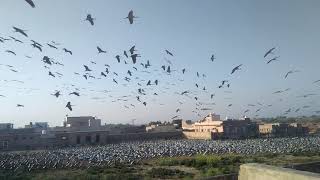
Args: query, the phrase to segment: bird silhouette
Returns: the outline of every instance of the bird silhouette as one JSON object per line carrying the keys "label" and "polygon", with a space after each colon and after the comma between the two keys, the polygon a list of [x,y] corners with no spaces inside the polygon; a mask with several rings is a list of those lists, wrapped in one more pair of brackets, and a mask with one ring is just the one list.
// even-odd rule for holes
{"label": "bird silhouette", "polygon": [[114,79],[113,78],[113,83],[114,81],[117,85],[119,83]]}
{"label": "bird silhouette", "polygon": [[83,65],[85,69],[85,71],[92,71],[88,66],[84,65]]}
{"label": "bird silhouette", "polygon": [[17,107],[23,107],[25,106],[21,104],[17,104]]}
{"label": "bird silhouette", "polygon": [[16,37],[8,36],[16,42],[23,43],[21,40],[14,38]]}
{"label": "bird silhouette", "polygon": [[16,53],[10,50],[6,50],[5,52],[15,55],[16,55]]}
{"label": "bird silhouette", "polygon": [[232,69],[231,75],[232,74],[237,70],[240,70],[240,67],[243,65],[241,64]]}
{"label": "bird silhouette", "polygon": [[167,68],[167,72],[166,70],[167,73],[171,73],[171,70],[169,65]]}
{"label": "bird silhouette", "polygon": [[70,103],[69,101],[65,107],[69,109],[71,112],[72,110],[72,106],[74,105],[71,105],[71,101]]}
{"label": "bird silhouette", "polygon": [[166,50],[165,51],[168,55],[173,56],[173,55],[170,51]]}
{"label": "bird silhouette", "polygon": [[135,48],[135,45],[133,46],[129,49],[129,52],[132,54],[130,55],[134,54],[135,50],[136,52]]}
{"label": "bird silhouette", "polygon": [[143,105],[146,106],[148,104],[145,102],[143,102]]}
{"label": "bird silhouette", "polygon": [[117,60],[119,64],[120,62],[120,57],[121,56],[117,55],[115,57]]}
{"label": "bird silhouette", "polygon": [[60,92],[61,91],[57,91],[53,94],[51,94],[57,98],[61,95]]}
{"label": "bird silhouette", "polygon": [[271,59],[267,62],[267,64],[271,63],[273,61],[279,60],[277,59],[281,56],[276,56],[278,57],[275,57]]}
{"label": "bird silhouette", "polygon": [[126,51],[125,50],[123,54],[127,57],[125,58],[128,58],[128,55]]}
{"label": "bird silhouette", "polygon": [[27,30],[23,30],[14,26],[13,27],[14,31],[19,33],[25,36],[25,37],[29,37],[28,36],[25,32]]}
{"label": "bird silhouette", "polygon": [[133,15],[133,10],[130,10],[127,17],[124,19],[128,19],[130,24],[133,24],[134,18],[139,18]]}
{"label": "bird silhouette", "polygon": [[106,51],[101,49],[98,45],[97,48],[99,54],[102,53],[106,53]]}
{"label": "bird silhouette", "polygon": [[142,57],[137,54],[132,54],[131,57],[134,65],[136,63],[137,59],[135,58],[140,57]]}
{"label": "bird silhouette", "polygon": [[183,70],[182,68],[182,73],[184,74],[186,70],[185,67]]}
{"label": "bird silhouette", "polygon": [[90,23],[93,27],[94,23],[95,18],[92,18],[91,14],[87,14],[87,16],[85,20],[90,22]]}
{"label": "bird silhouette", "polygon": [[272,54],[275,49],[275,47],[274,47],[270,49],[265,53],[264,58],[266,57],[270,54]]}
{"label": "bird silhouette", "polygon": [[132,75],[132,74],[130,70],[128,70],[127,72],[131,77]]}
{"label": "bird silhouette", "polygon": [[68,94],[70,95],[74,95],[79,96],[81,95],[77,92],[72,92],[70,93]]}
{"label": "bird silhouette", "polygon": [[300,72],[297,70],[291,70],[287,72],[285,76],[285,80],[288,76],[288,75],[293,73]]}
{"label": "bird silhouette", "polygon": [[50,70],[48,74],[49,74],[49,76],[55,77],[55,76]]}
{"label": "bird silhouette", "polygon": [[154,81],[155,85],[158,85],[158,80],[156,80]]}
{"label": "bird silhouette", "polygon": [[33,8],[35,8],[35,5],[33,1],[31,0],[24,0]]}
{"label": "bird silhouette", "polygon": [[40,47],[38,44],[34,43],[30,45],[34,46],[33,47],[33,48],[37,48],[41,53],[42,51],[41,45]]}
{"label": "bird silhouette", "polygon": [[211,59],[212,62],[216,59],[214,55],[215,54],[212,54]]}
{"label": "bird silhouette", "polygon": [[57,47],[48,43],[47,44],[48,46],[55,49],[59,49]]}
{"label": "bird silhouette", "polygon": [[101,72],[101,76],[107,77],[106,74],[103,73],[105,72]]}
{"label": "bird silhouette", "polygon": [[65,52],[70,54],[71,55],[72,55],[72,51],[69,50],[65,48],[62,49],[65,51]]}

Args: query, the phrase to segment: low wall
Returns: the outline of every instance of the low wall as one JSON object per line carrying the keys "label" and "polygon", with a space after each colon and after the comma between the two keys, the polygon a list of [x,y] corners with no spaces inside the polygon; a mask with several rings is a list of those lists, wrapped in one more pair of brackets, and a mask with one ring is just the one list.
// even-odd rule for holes
{"label": "low wall", "polygon": [[319,180],[320,178],[320,174],[313,173],[304,171],[300,171],[291,169],[272,166],[260,164],[252,163],[248,163],[250,164],[244,164],[240,166],[239,176],[238,180]]}
{"label": "low wall", "polygon": [[212,138],[212,133],[210,132],[183,132],[183,136],[188,139],[204,139],[211,140]]}

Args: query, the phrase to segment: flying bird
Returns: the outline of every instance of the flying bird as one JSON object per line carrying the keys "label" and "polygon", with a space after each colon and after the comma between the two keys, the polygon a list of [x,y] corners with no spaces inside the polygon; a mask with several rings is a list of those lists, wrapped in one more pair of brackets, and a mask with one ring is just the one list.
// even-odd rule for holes
{"label": "flying bird", "polygon": [[184,74],[186,70],[185,67],[183,70],[182,68],[182,73]]}
{"label": "flying bird", "polygon": [[271,63],[273,61],[279,60],[277,59],[281,56],[276,56],[278,57],[275,57],[271,59],[267,62],[267,64]]}
{"label": "flying bird", "polygon": [[164,51],[171,56],[173,56],[173,55],[170,51],[166,50]]}
{"label": "flying bird", "polygon": [[137,54],[132,54],[131,57],[134,65],[136,63],[137,59],[135,58],[140,57],[142,57]]}
{"label": "flying bird", "polygon": [[48,74],[49,74],[49,76],[55,77],[55,76],[50,70]]}
{"label": "flying bird", "polygon": [[105,73],[103,72],[101,72],[101,76],[107,77]]}
{"label": "flying bird", "polygon": [[16,55],[16,53],[10,50],[6,50],[5,52],[10,53],[14,55]]}
{"label": "flying bird", "polygon": [[83,65],[85,69],[85,71],[92,71],[88,66],[84,65]]}
{"label": "flying bird", "polygon": [[130,10],[127,17],[124,19],[128,19],[130,24],[133,24],[134,18],[139,18],[133,15],[133,10]]}
{"label": "flying bird", "polygon": [[19,33],[25,36],[25,37],[29,37],[28,36],[25,32],[27,30],[23,30],[14,26],[13,27],[14,31]]}
{"label": "flying bird", "polygon": [[71,112],[72,110],[72,106],[74,105],[71,105],[71,102],[68,102],[66,106],[64,107],[67,107]]}
{"label": "flying bird", "polygon": [[117,60],[119,64],[120,62],[120,57],[121,56],[117,55],[115,57]]}
{"label": "flying bird", "polygon": [[237,70],[240,70],[240,67],[243,65],[241,64],[232,69],[231,75],[232,74]]}
{"label": "flying bird", "polygon": [[99,54],[102,53],[106,53],[106,51],[101,49],[98,45],[97,48]]}
{"label": "flying bird", "polygon": [[23,107],[25,106],[21,104],[17,104],[17,107]]}
{"label": "flying bird", "polygon": [[95,18],[92,18],[91,14],[87,14],[87,16],[85,20],[90,22],[90,23],[93,27],[94,23]]}
{"label": "flying bird", "polygon": [[23,43],[21,40],[14,38],[16,37],[8,36],[16,42]]}
{"label": "flying bird", "polygon": [[60,92],[61,91],[57,91],[53,94],[51,94],[57,98],[61,95]]}
{"label": "flying bird", "polygon": [[131,54],[131,55],[135,53],[133,52],[137,50],[135,50],[135,45],[133,46],[129,49],[129,51]]}
{"label": "flying bird", "polygon": [[65,48],[62,49],[65,51],[65,52],[70,54],[71,55],[72,55],[72,51],[69,50]]}
{"label": "flying bird", "polygon": [[216,59],[214,55],[215,54],[212,54],[211,59],[212,62]]}
{"label": "flying bird", "polygon": [[74,95],[79,96],[81,95],[77,92],[72,92],[70,93],[68,94],[70,95]]}
{"label": "flying bird", "polygon": [[264,58],[268,56],[269,54],[273,54],[273,52],[275,49],[275,47],[274,47],[270,49],[265,53]]}
{"label": "flying bird", "polygon": [[288,76],[288,75],[293,73],[300,72],[298,70],[292,71],[294,70],[291,70],[287,72],[285,76],[285,80]]}
{"label": "flying bird", "polygon": [[57,47],[51,44],[47,43],[48,46],[55,49],[59,49]]}
{"label": "flying bird", "polygon": [[24,0],[33,8],[35,8],[35,5],[33,1],[31,0]]}
{"label": "flying bird", "polygon": [[124,55],[125,55],[127,59],[128,57],[128,55],[126,51],[124,51]]}

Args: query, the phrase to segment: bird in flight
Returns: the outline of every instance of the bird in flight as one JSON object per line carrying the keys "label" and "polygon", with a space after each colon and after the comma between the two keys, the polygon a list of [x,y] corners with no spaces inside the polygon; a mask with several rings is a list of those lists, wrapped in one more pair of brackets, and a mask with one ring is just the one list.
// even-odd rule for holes
{"label": "bird in flight", "polygon": [[264,58],[268,56],[269,54],[273,54],[273,52],[275,49],[275,47],[274,47],[270,49],[265,53]]}
{"label": "bird in flight", "polygon": [[65,48],[62,49],[65,51],[65,52],[70,54],[71,55],[72,55],[72,51],[69,50]]}
{"label": "bird in flight", "polygon": [[24,0],[33,8],[35,8],[35,5],[33,1],[31,0]]}
{"label": "bird in flight", "polygon": [[277,59],[281,56],[276,56],[278,57],[275,57],[271,59],[267,62],[267,64],[271,63],[273,61],[279,60]]}
{"label": "bird in flight", "polygon": [[70,95],[74,95],[79,96],[81,95],[77,92],[72,92],[70,93],[68,94]]}
{"label": "bird in flight", "polygon": [[14,55],[16,55],[16,53],[10,50],[6,50],[5,52],[10,53]]}
{"label": "bird in flight", "polygon": [[171,56],[173,56],[173,55],[170,51],[166,50],[164,51]]}
{"label": "bird in flight", "polygon": [[293,73],[300,72],[298,70],[292,71],[294,70],[291,70],[287,72],[285,76],[285,80],[288,76],[288,75]]}
{"label": "bird in flight", "polygon": [[25,106],[21,104],[17,104],[17,107],[23,107]]}
{"label": "bird in flight", "polygon": [[71,111],[72,111],[72,107],[71,102],[68,102],[66,106],[64,107],[66,107]]}
{"label": "bird in flight", "polygon": [[55,77],[55,76],[50,70],[48,74],[48,75],[54,77]]}
{"label": "bird in flight", "polygon": [[115,57],[117,60],[119,64],[120,62],[120,57],[121,56],[117,55]]}
{"label": "bird in flight", "polygon": [[8,36],[16,42],[23,43],[21,40],[14,38],[16,37]]}
{"label": "bird in flight", "polygon": [[48,46],[55,49],[59,49],[57,47],[51,44],[47,43]]}
{"label": "bird in flight", "polygon": [[92,71],[88,66],[84,65],[83,65],[85,69],[85,71]]}
{"label": "bird in flight", "polygon": [[232,74],[237,70],[240,70],[240,67],[243,65],[241,64],[232,69],[231,75]]}
{"label": "bird in flight", "polygon": [[101,53],[106,53],[106,51],[102,50],[98,45],[97,47],[99,55]]}
{"label": "bird in flight", "polygon": [[215,54],[212,54],[211,59],[212,62],[216,59],[214,55]]}
{"label": "bird in flight", "polygon": [[134,18],[139,18],[133,15],[133,10],[130,10],[127,17],[124,19],[128,19],[130,24],[133,24]]}
{"label": "bird in flight", "polygon": [[90,23],[93,27],[94,23],[95,18],[92,18],[91,14],[87,14],[87,16],[85,20],[90,22]]}
{"label": "bird in flight", "polygon": [[24,32],[27,30],[23,30],[14,26],[13,27],[14,31],[20,33],[26,37],[28,37],[28,35]]}
{"label": "bird in flight", "polygon": [[61,95],[60,92],[61,91],[57,91],[53,94],[51,94],[57,98]]}
{"label": "bird in flight", "polygon": [[137,59],[135,58],[140,57],[142,57],[137,54],[132,54],[131,56],[133,63],[134,64],[135,64]]}

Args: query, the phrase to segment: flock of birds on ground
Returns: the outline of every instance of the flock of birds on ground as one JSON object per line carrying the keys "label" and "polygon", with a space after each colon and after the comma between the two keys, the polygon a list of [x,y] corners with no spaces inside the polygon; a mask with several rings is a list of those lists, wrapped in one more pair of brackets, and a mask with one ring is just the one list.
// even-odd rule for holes
{"label": "flock of birds on ground", "polygon": [[[174,74],[184,75],[186,73],[194,73],[198,79],[204,79],[208,76],[199,72],[194,72],[190,69],[185,68],[181,69],[176,69],[172,60],[175,56],[172,50],[164,49],[165,61],[161,67],[155,67],[150,60],[144,61],[135,44],[133,46],[123,50],[121,54],[114,56],[114,62],[123,65],[124,72],[117,72],[113,71],[112,64],[99,65],[104,67],[103,71],[93,70],[98,66],[98,62],[92,61],[82,65],[82,70],[73,73],[79,78],[87,81],[94,80],[99,80],[110,79],[116,86],[123,85],[125,88],[136,89],[128,94],[116,97],[111,95],[107,96],[114,102],[121,102],[123,107],[127,109],[134,109],[137,105],[148,106],[147,100],[151,97],[152,101],[161,94],[166,95],[166,90],[177,84],[172,82],[182,82],[185,80],[181,79],[164,82],[160,79],[145,79],[153,73],[157,73],[157,77],[166,76],[172,76]],[[61,72],[54,70],[58,66],[63,67],[64,63],[44,54],[47,47],[55,50],[64,52],[66,56],[72,56],[74,53],[70,47],[62,47],[62,44],[54,41],[45,43],[41,43],[29,38],[28,32],[21,27],[13,26],[13,30],[14,34],[7,37],[0,36],[0,44],[6,44],[8,40],[18,44],[28,44],[29,41],[32,47],[37,51],[42,54],[43,67],[48,70],[48,76],[55,78],[60,78],[64,76]],[[209,92],[204,83],[196,82],[194,88],[174,93],[184,99],[186,97],[194,101],[195,106],[192,112],[199,117],[203,117],[202,113],[206,111],[210,111],[215,103],[211,100],[215,97],[215,93]],[[85,87],[77,87],[71,83],[63,83],[64,92],[60,89],[53,89],[51,95],[58,98],[62,95],[67,95],[79,97],[82,95],[82,92],[89,89]],[[280,60],[280,56],[275,56],[276,46],[266,51],[263,57],[268,65]],[[268,107],[273,106],[270,104],[252,103],[254,104],[248,104],[248,108],[243,111],[243,115],[250,111],[253,112],[258,116],[263,107]],[[223,79],[217,87],[218,89],[231,88],[231,82],[227,79]],[[131,9],[126,18],[132,26],[137,17]],[[303,109],[311,107],[307,105],[296,109],[291,108],[285,111],[282,115],[286,115],[292,112],[298,112]],[[92,14],[87,14],[85,19],[89,24],[89,26],[95,26],[95,19]],[[15,67],[9,64],[0,64],[0,67],[5,67],[10,71],[14,73],[20,73]],[[229,70],[231,75],[239,72],[244,66],[242,63]],[[101,55],[109,53],[104,47],[96,46],[97,54]],[[287,79],[294,73],[300,72],[294,69],[285,73],[283,77]],[[64,106],[72,112],[74,104],[70,101],[67,101]],[[175,115],[171,119],[177,119],[182,117],[178,116],[182,109],[178,107],[175,111]],[[13,56],[19,56],[18,52],[9,49],[4,51]],[[314,93],[299,95],[298,97],[305,98],[318,95]],[[279,94],[287,92],[291,88],[275,91],[273,94]],[[32,0],[24,0],[33,8],[37,7]],[[212,54],[208,61],[216,61],[215,54]],[[23,84],[25,82],[18,80],[4,80]],[[95,100],[101,100],[107,98],[105,97],[91,97]],[[102,90],[98,92],[105,94],[111,92],[107,90]],[[21,108],[26,105],[17,103],[17,107]],[[313,82],[315,84],[320,84],[320,79]],[[207,98],[200,99],[200,94],[204,95]],[[1,94],[1,98],[5,98],[6,94]],[[25,55],[26,58],[31,59],[31,56]],[[184,103],[182,99],[179,103],[181,105]],[[232,91],[225,91],[225,93],[232,93]],[[234,104],[229,103],[228,108]],[[137,75],[143,73],[143,77]],[[315,111],[315,113],[320,113],[320,111]],[[91,92],[96,90],[88,90]],[[162,106],[165,104],[159,104]]]}
{"label": "flock of birds on ground", "polygon": [[72,147],[52,150],[36,151],[12,152],[0,153],[0,169],[16,172],[49,169],[82,168],[109,166],[119,163],[132,165],[146,159],[164,157],[191,156],[198,154],[221,154],[230,153],[245,154],[249,155],[263,153],[289,153],[312,152],[318,152],[320,149],[320,137],[314,136],[315,137],[310,137],[288,138],[278,138],[258,139],[214,141],[198,140],[165,140],[128,142],[116,144],[110,144],[102,146]]}

